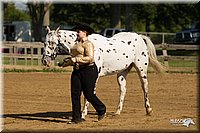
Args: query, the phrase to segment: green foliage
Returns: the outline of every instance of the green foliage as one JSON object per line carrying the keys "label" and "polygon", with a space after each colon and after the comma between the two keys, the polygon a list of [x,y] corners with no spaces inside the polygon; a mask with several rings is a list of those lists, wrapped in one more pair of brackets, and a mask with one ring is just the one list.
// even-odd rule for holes
{"label": "green foliage", "polygon": [[159,32],[176,32],[189,27],[189,25],[190,25],[196,21],[198,21],[197,16],[196,7],[195,9],[195,4],[159,4],[157,7],[157,17],[155,17],[154,23],[156,28],[155,30]]}
{"label": "green foliage", "polygon": [[15,21],[30,21],[30,17],[26,11],[21,11],[23,10],[16,9],[14,3],[10,2],[11,3],[4,3],[4,14],[3,12],[4,17],[4,21],[8,22]]}
{"label": "green foliage", "polygon": [[89,24],[96,30],[109,27],[109,16],[109,5],[107,4],[54,4],[51,13],[51,20],[52,24],[63,24],[74,25],[75,22],[84,22]]}
{"label": "green foliage", "polygon": [[[130,23],[133,31],[140,31],[173,32],[177,32],[188,27],[195,22],[199,20],[197,16],[199,16],[199,10],[196,4],[173,4],[169,3],[161,4],[155,4],[150,3],[146,4],[131,4],[129,3],[131,7],[129,11],[131,15]],[[51,13],[51,24],[63,24],[74,25],[75,22],[85,22],[90,24],[96,30],[100,30],[106,28],[110,26],[111,14],[110,7],[111,9],[111,4],[106,4],[54,4]],[[126,27],[126,4],[121,4],[121,27]]]}
{"label": "green foliage", "polygon": [[166,32],[177,32],[181,30],[189,27],[190,25],[199,20],[197,17],[199,13],[198,12],[199,9],[197,8],[196,4],[170,4],[165,3],[167,4],[132,4],[132,8],[133,18],[133,30],[136,31],[147,31]]}
{"label": "green foliage", "polygon": [[[186,4],[186,3],[182,4],[166,3],[147,3],[145,4],[129,3],[127,4],[121,4],[121,8],[120,12],[121,12],[120,18],[122,28],[131,27],[132,31],[139,32],[151,31],[152,32],[177,32],[181,30],[185,29],[195,22],[200,20],[200,6],[198,2],[198,4],[190,3]],[[67,25],[72,26],[77,22],[84,22],[90,24],[96,31],[100,31],[104,28],[110,27],[111,21],[111,16],[113,16],[111,10],[111,3],[85,3],[79,4],[71,3],[73,4],[59,3],[53,3],[50,8],[50,25],[58,26],[63,24]],[[33,27],[34,35],[40,36],[41,31],[42,27],[41,27],[43,19],[45,13],[44,9],[45,5],[44,3],[38,3],[34,5],[32,3],[28,3],[29,10],[29,14],[31,14],[32,20],[32,24],[36,23]],[[4,3],[4,21],[25,20],[30,20],[30,16],[24,11],[16,9],[13,3]],[[129,26],[127,26],[127,14],[131,15],[128,20],[129,20]],[[127,5],[129,5],[129,10],[127,10]],[[38,18],[33,19],[34,15]]]}

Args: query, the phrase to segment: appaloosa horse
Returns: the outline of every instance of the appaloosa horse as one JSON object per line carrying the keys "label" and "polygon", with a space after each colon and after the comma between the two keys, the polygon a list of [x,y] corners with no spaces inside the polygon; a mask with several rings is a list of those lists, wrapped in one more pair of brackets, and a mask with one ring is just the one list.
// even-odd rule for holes
{"label": "appaloosa horse", "polygon": [[[154,45],[149,38],[143,35],[139,35],[135,33],[127,32],[122,32],[117,34],[110,38],[107,38],[99,34],[95,34],[89,35],[89,39],[94,45],[95,49],[94,54],[95,62],[98,68],[99,77],[113,74],[117,74],[117,80],[119,85],[120,95],[119,104],[115,114],[121,114],[123,104],[126,92],[126,77],[131,68],[135,67],[140,78],[144,94],[144,101],[147,115],[150,115],[152,112],[152,108],[151,108],[148,96],[148,89],[147,70],[149,61],[153,67],[156,71],[161,72],[164,70],[162,65],[158,62]],[[50,66],[50,63],[56,58],[56,54],[58,50],[58,45],[62,45],[65,50],[70,54],[70,51],[76,43],[77,36],[75,31],[61,30],[57,29],[51,31],[49,27],[47,27],[48,31],[46,38],[42,62],[46,66]],[[85,99],[85,105],[82,112],[82,119],[87,115],[87,111],[89,103]]]}

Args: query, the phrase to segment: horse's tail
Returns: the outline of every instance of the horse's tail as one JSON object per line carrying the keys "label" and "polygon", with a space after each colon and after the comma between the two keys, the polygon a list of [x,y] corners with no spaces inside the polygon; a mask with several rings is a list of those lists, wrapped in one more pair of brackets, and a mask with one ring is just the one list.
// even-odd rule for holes
{"label": "horse's tail", "polygon": [[149,55],[150,65],[151,63],[152,67],[157,71],[155,72],[162,73],[166,70],[165,69],[164,65],[159,62],[157,58],[156,51],[154,45],[150,39],[149,37],[142,35],[140,35],[143,39],[145,42],[146,43]]}

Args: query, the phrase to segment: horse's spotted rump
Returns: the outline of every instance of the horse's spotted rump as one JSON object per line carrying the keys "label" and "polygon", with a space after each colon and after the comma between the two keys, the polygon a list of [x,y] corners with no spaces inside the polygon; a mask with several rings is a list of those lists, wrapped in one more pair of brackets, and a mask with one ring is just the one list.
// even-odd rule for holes
{"label": "horse's spotted rump", "polygon": [[142,52],[141,55],[145,56],[146,58],[146,56],[145,52]]}

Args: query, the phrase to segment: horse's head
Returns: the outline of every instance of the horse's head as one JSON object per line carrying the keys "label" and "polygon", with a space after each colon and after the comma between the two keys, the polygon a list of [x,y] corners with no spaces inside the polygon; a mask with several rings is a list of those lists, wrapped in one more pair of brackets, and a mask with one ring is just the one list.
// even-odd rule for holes
{"label": "horse's head", "polygon": [[58,31],[59,33],[59,28],[55,29],[57,30],[52,30],[52,32],[48,26],[47,28],[47,32],[46,39],[44,43],[44,48],[42,61],[43,65],[48,66],[50,66],[51,62],[56,59],[57,54],[56,49],[57,51],[57,46],[59,43],[59,36]]}
{"label": "horse's head", "polygon": [[74,31],[63,30],[59,30],[59,28],[56,29],[51,31],[49,27],[47,27],[47,31],[46,39],[44,45],[44,50],[43,54],[42,63],[46,66],[50,66],[51,62],[56,59],[57,54],[60,50],[61,48],[69,54],[70,54],[70,50],[76,42],[77,38],[76,32]]}

